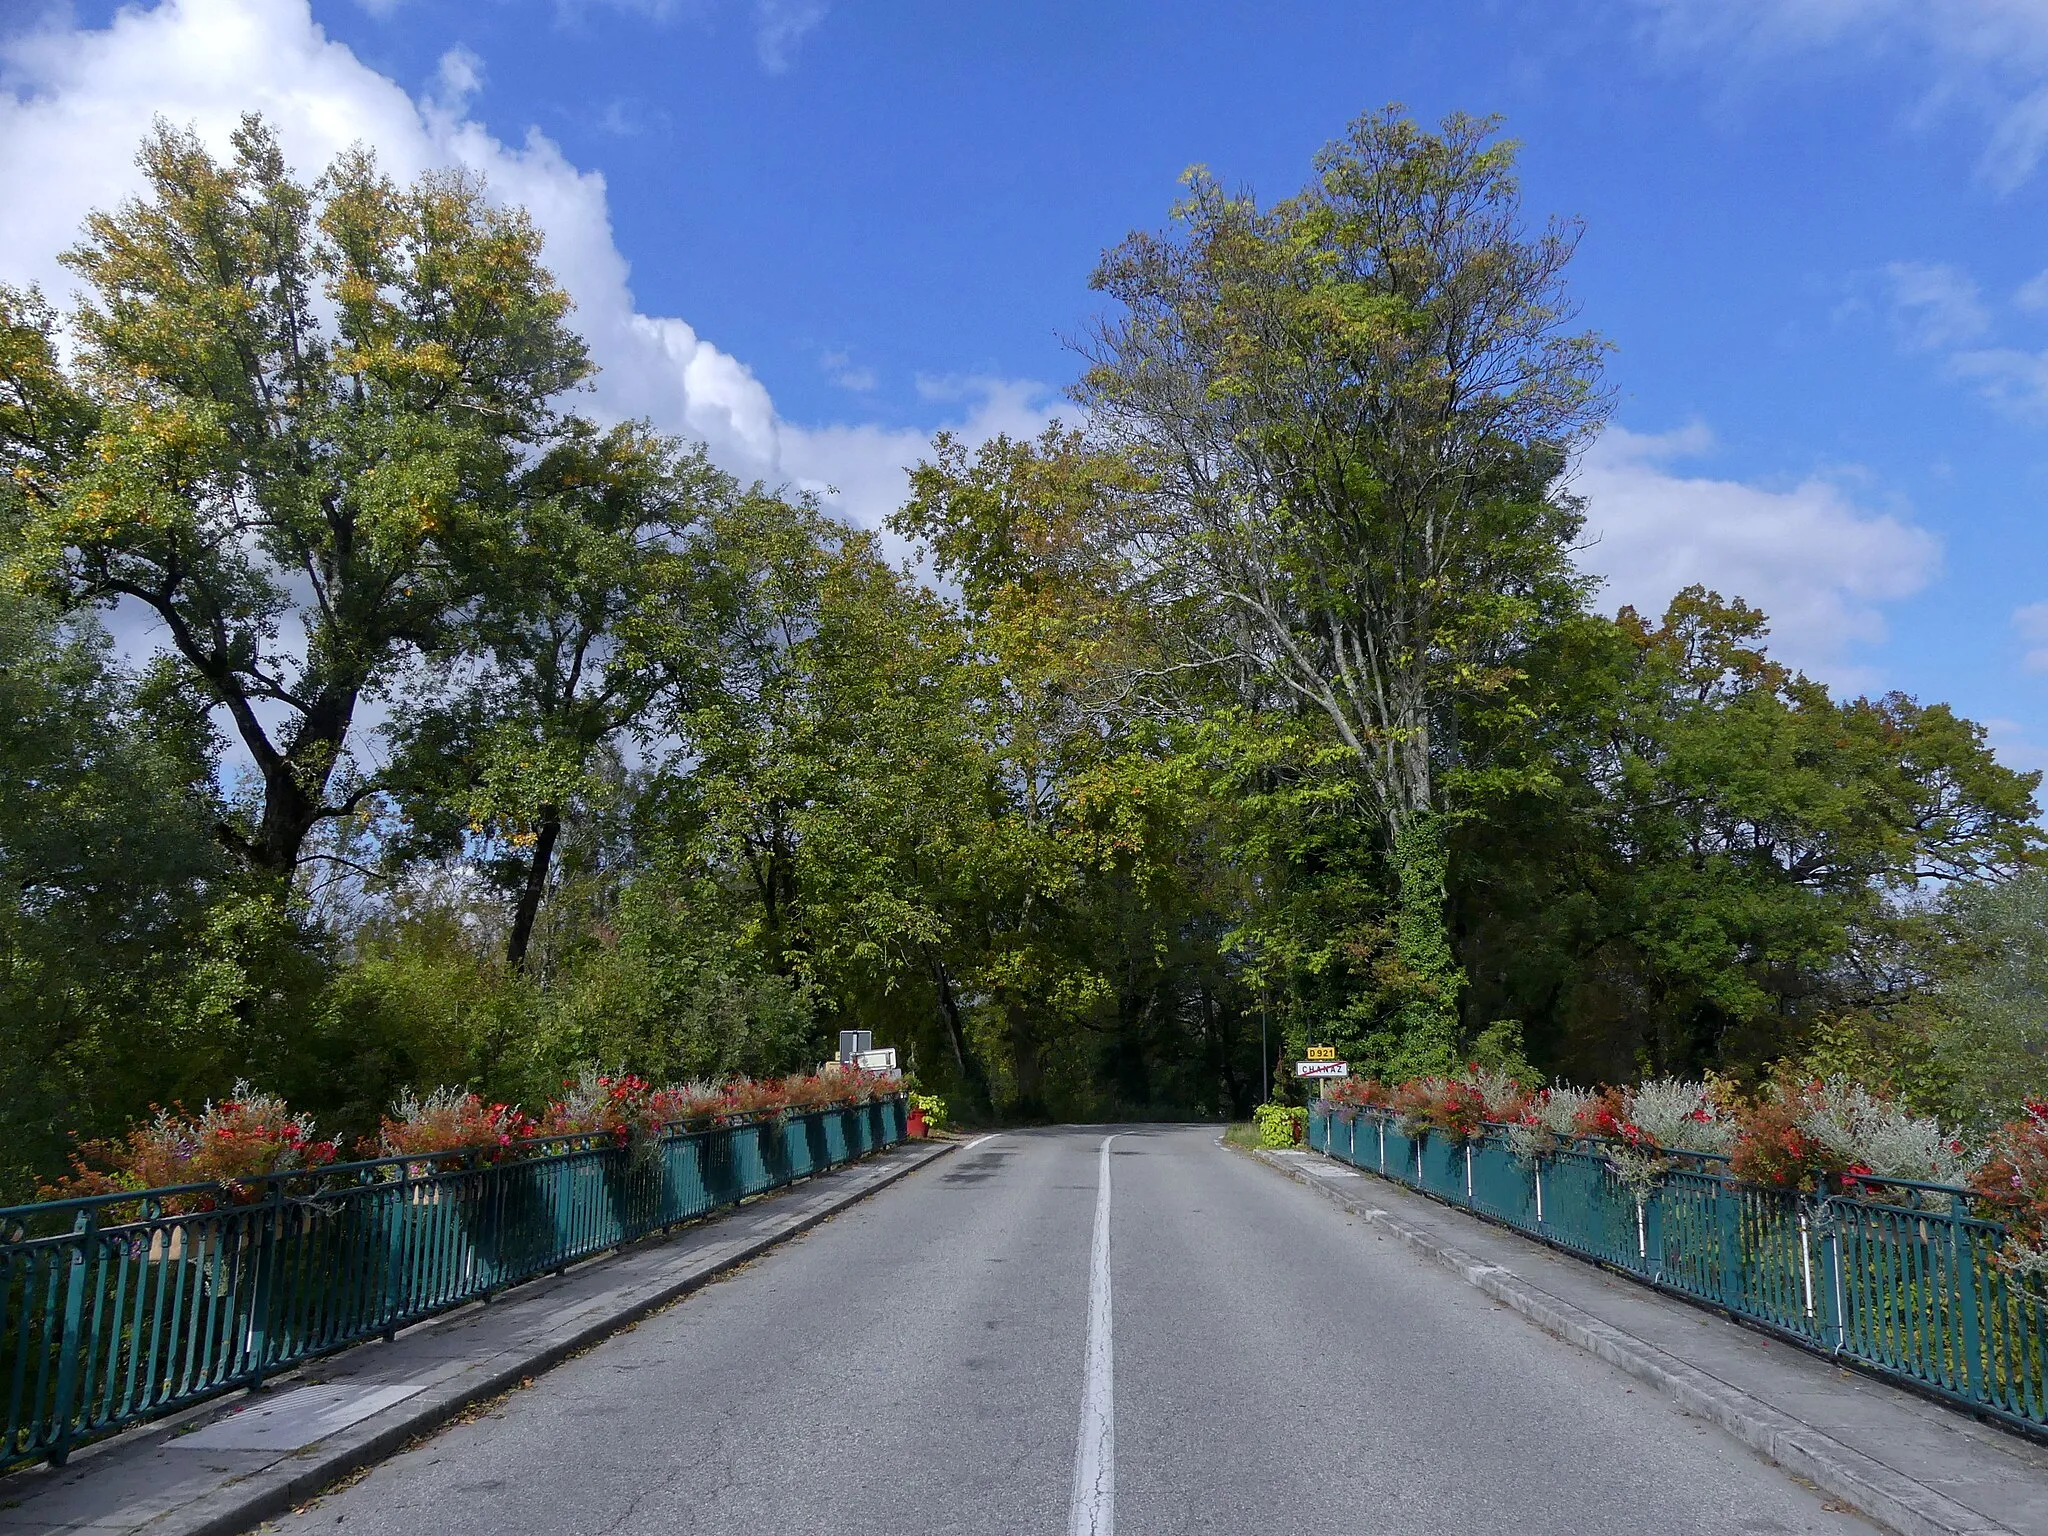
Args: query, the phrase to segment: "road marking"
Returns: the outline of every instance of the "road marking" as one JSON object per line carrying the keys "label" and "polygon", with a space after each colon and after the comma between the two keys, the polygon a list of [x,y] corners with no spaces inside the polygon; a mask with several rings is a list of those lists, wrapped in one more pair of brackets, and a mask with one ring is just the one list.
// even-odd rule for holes
{"label": "road marking", "polygon": [[986,1133],[964,1144],[961,1148],[962,1155],[1001,1134],[1002,1133]]}
{"label": "road marking", "polygon": [[1113,1352],[1110,1259],[1111,1161],[1113,1134],[1102,1141],[1099,1158],[1098,1189],[1091,1253],[1089,1315],[1084,1383],[1068,1536],[1112,1536],[1114,1511]]}

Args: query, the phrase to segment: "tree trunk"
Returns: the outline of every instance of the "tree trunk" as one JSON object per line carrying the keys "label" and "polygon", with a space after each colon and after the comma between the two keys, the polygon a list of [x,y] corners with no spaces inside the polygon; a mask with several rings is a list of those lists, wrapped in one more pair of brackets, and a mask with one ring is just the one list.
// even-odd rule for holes
{"label": "tree trunk", "polygon": [[539,908],[544,897],[554,849],[561,827],[560,816],[554,807],[543,807],[541,822],[515,912],[507,953],[508,964],[513,971],[523,971]]}
{"label": "tree trunk", "polygon": [[938,957],[926,950],[926,961],[934,980],[942,1019],[962,1085],[978,1110],[987,1113],[992,1107],[987,1076],[973,1053],[965,1033],[964,1022],[946,967]]}

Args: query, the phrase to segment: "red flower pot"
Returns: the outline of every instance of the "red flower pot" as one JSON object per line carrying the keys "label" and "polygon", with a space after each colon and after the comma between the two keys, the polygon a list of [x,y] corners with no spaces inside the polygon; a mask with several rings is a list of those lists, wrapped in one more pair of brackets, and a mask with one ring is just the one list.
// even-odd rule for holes
{"label": "red flower pot", "polygon": [[910,1138],[923,1139],[927,1134],[927,1124],[924,1113],[920,1108],[912,1108],[909,1112],[907,1122],[907,1133]]}

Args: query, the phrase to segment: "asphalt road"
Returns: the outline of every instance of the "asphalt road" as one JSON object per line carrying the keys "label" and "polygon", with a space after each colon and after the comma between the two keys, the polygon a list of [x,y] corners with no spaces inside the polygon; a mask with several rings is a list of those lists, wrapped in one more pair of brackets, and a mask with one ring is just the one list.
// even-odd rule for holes
{"label": "asphalt road", "polygon": [[267,1530],[401,1536],[586,1536],[708,1532],[927,1533],[1204,1533],[1595,1533],[1870,1532],[1872,1528],[1604,1364],[1552,1338],[1271,1170],[1218,1146],[1214,1127],[1117,1129],[1105,1224],[1100,1184],[1105,1127],[1005,1133],[952,1155],[389,1462]]}

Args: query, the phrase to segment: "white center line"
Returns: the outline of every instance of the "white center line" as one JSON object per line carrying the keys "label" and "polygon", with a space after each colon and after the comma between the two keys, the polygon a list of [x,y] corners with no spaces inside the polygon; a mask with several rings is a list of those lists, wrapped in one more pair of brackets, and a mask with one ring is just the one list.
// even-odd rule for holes
{"label": "white center line", "polygon": [[1114,1517],[1114,1446],[1112,1300],[1110,1271],[1111,1135],[1102,1141],[1099,1158],[1098,1189],[1091,1254],[1089,1316],[1084,1383],[1068,1536],[1112,1536]]}
{"label": "white center line", "polygon": [[961,1150],[962,1156],[985,1142],[1003,1133],[997,1132],[984,1134],[962,1145]]}

